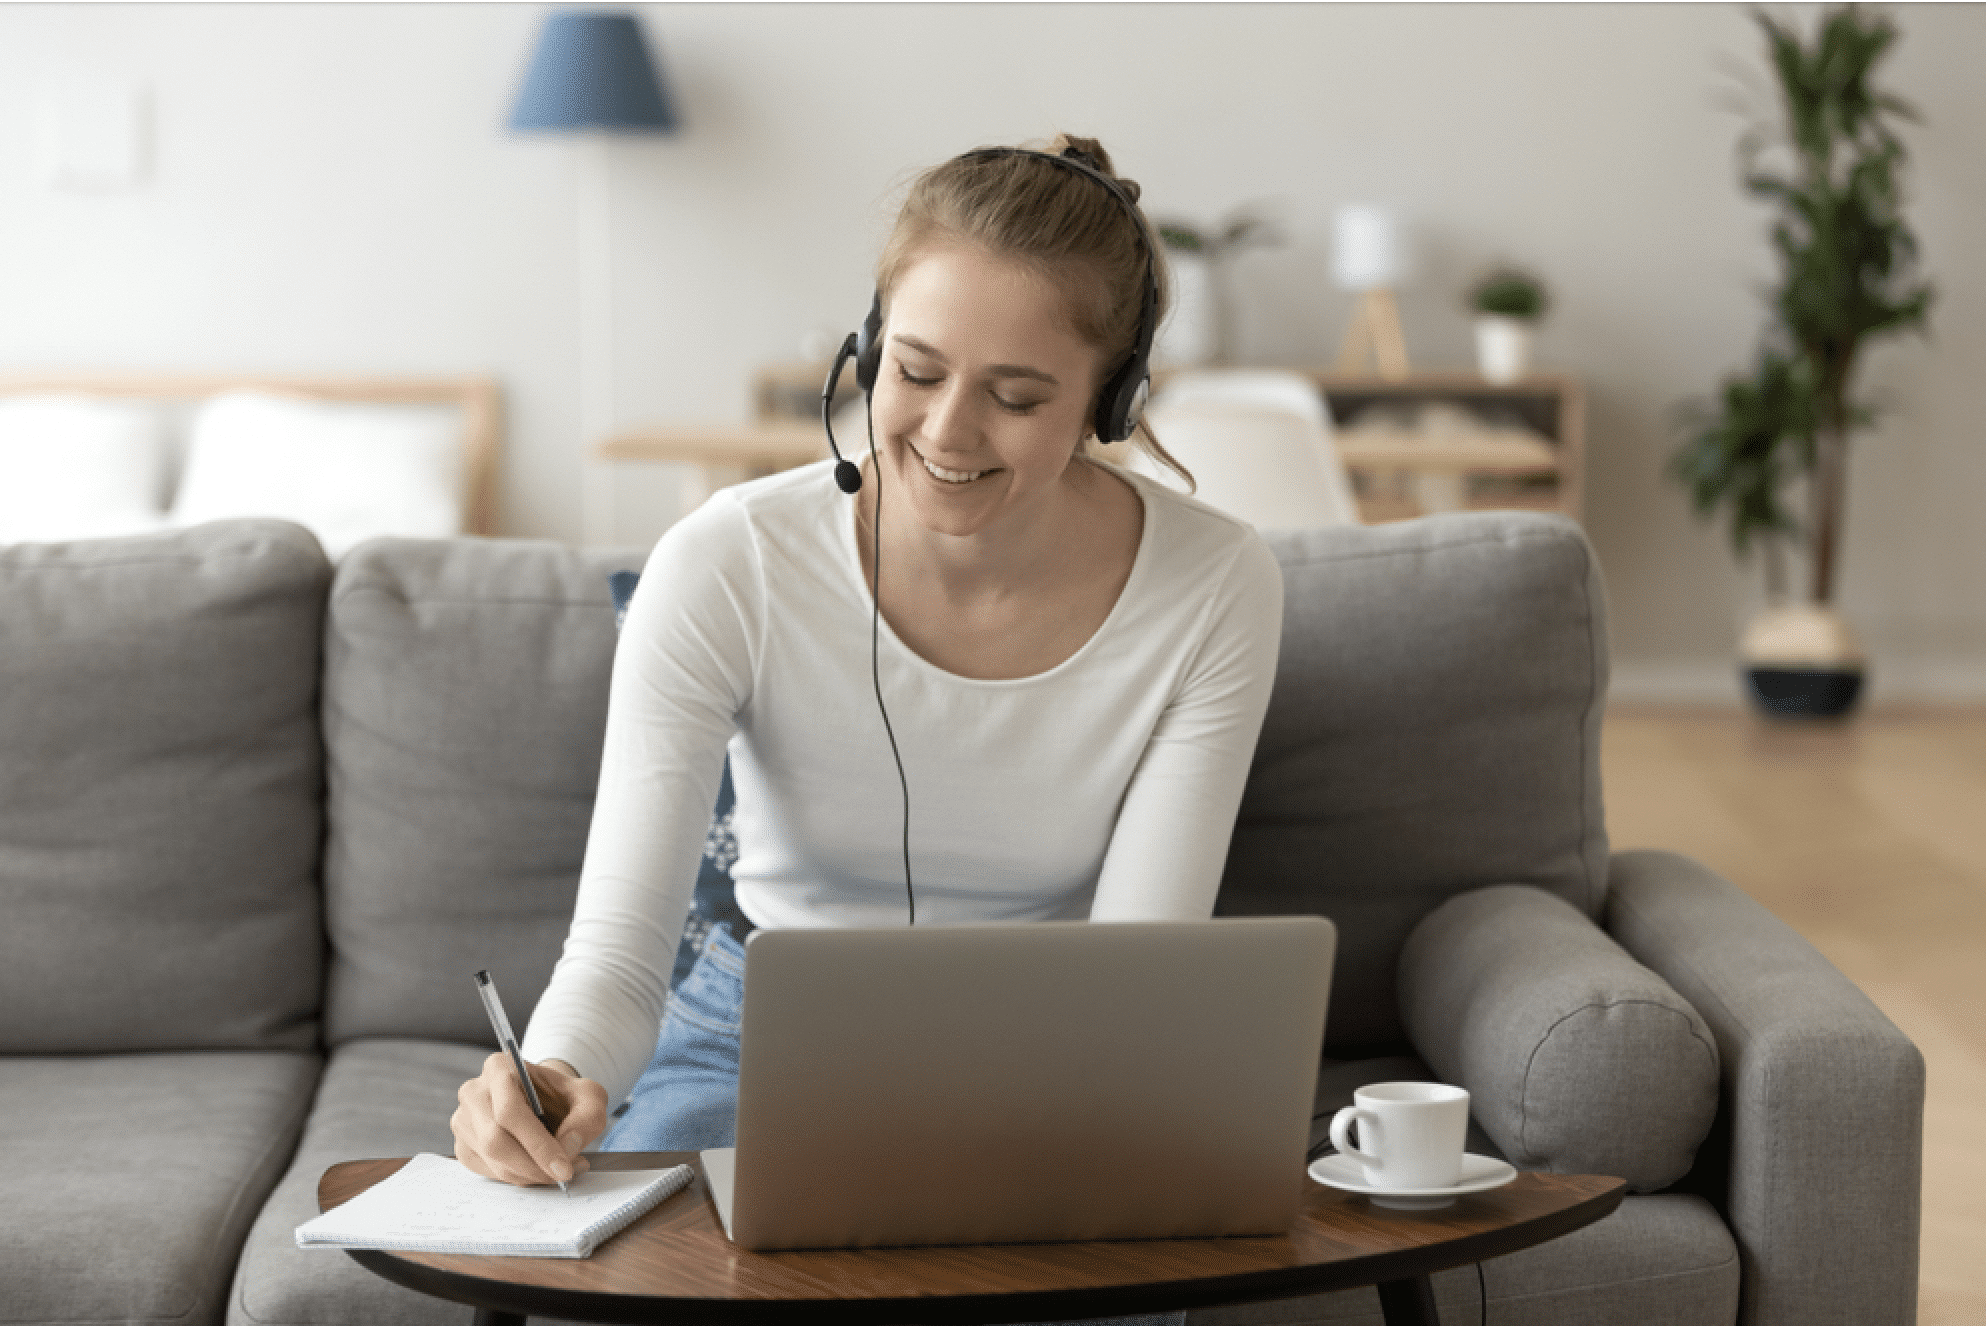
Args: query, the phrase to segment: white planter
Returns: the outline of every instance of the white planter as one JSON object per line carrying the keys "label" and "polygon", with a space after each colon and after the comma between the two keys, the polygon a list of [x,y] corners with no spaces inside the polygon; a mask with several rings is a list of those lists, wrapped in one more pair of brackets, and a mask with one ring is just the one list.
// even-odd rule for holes
{"label": "white planter", "polygon": [[1746,627],[1739,649],[1741,667],[1755,703],[1765,713],[1786,718],[1835,718],[1850,712],[1856,704],[1867,668],[1864,652],[1847,622],[1828,607],[1802,603],[1777,605],[1762,612]]}
{"label": "white planter", "polygon": [[1203,256],[1175,251],[1167,255],[1173,282],[1173,306],[1154,339],[1153,365],[1160,368],[1186,368],[1206,364],[1216,355],[1219,312],[1211,265]]}
{"label": "white planter", "polygon": [[1531,328],[1529,322],[1508,316],[1484,315],[1476,318],[1475,331],[1478,364],[1481,375],[1491,383],[1508,384],[1521,379],[1529,371],[1531,352]]}

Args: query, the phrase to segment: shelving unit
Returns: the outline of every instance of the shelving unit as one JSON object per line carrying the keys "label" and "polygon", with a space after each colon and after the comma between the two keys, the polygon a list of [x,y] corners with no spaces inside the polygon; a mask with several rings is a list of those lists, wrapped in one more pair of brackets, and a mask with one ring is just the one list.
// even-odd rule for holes
{"label": "shelving unit", "polygon": [[[1585,409],[1583,389],[1577,380],[1560,374],[1535,374],[1509,385],[1492,384],[1471,371],[1420,371],[1400,380],[1345,374],[1333,369],[1297,369],[1318,383],[1337,431],[1340,451],[1352,476],[1364,521],[1373,523],[1425,514],[1412,495],[1414,475],[1436,473],[1457,476],[1464,509],[1516,508],[1562,512],[1576,520],[1582,519],[1585,463]],[[1347,433],[1361,412],[1375,406],[1422,406],[1435,403],[1452,404],[1477,414],[1523,424],[1550,443],[1551,460],[1522,466],[1494,452],[1416,441],[1381,446],[1363,445]]]}

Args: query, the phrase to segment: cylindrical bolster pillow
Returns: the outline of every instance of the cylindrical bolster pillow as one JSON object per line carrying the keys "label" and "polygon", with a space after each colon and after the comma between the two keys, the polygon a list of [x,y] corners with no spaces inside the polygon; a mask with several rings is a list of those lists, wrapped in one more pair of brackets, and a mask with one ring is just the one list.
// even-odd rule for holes
{"label": "cylindrical bolster pillow", "polygon": [[1400,1004],[1410,1037],[1423,1058],[1443,1079],[1470,1090],[1472,1115],[1510,1161],[1521,1168],[1618,1176],[1638,1193],[1664,1188],[1684,1176],[1715,1119],[1720,1071],[1714,1042],[1701,1016],[1659,976],[1638,963],[1579,910],[1555,896],[1528,886],[1504,885],[1459,894],[1425,917],[1408,938],[1399,967]]}

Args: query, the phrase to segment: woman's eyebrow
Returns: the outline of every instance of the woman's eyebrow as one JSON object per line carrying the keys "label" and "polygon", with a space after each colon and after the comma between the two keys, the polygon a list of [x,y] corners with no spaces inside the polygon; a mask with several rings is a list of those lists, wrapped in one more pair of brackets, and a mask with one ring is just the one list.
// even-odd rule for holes
{"label": "woman's eyebrow", "polygon": [[[1016,377],[1034,380],[1052,386],[1061,386],[1059,379],[1044,371],[1027,365],[1009,364],[991,365],[988,370],[992,375],[999,377]],[[949,364],[945,356],[935,347],[913,336],[903,333],[894,333],[891,339],[936,360],[941,364]]]}
{"label": "woman's eyebrow", "polygon": [[1059,379],[1041,370],[1026,365],[994,365],[989,368],[989,373],[999,377],[1016,377],[1034,380],[1050,386],[1060,386]]}

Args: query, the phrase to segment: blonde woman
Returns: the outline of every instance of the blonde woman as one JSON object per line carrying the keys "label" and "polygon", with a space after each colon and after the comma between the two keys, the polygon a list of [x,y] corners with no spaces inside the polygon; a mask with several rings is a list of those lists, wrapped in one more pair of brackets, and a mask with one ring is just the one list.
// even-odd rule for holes
{"label": "blonde woman", "polygon": [[[1167,287],[1154,231],[1094,140],[1062,138],[1045,151],[984,148],[936,166],[913,184],[881,259],[867,353],[871,444],[852,498],[831,477],[830,461],[724,490],[667,532],[648,559],[616,656],[598,795],[570,935],[523,1043],[536,1075],[571,1106],[555,1138],[536,1123],[503,1056],[463,1086],[452,1124],[463,1164],[514,1184],[546,1184],[586,1168],[583,1152],[606,1132],[606,1149],[692,1150],[733,1144],[744,931],[754,927],[896,925],[1048,919],[1203,919],[1210,916],[1239,800],[1269,695],[1280,638],[1282,581],[1272,554],[1247,525],[1091,456],[1098,432],[1126,428]],[[736,901],[745,921],[718,928],[675,993],[666,985],[726,756],[736,788]]]}

